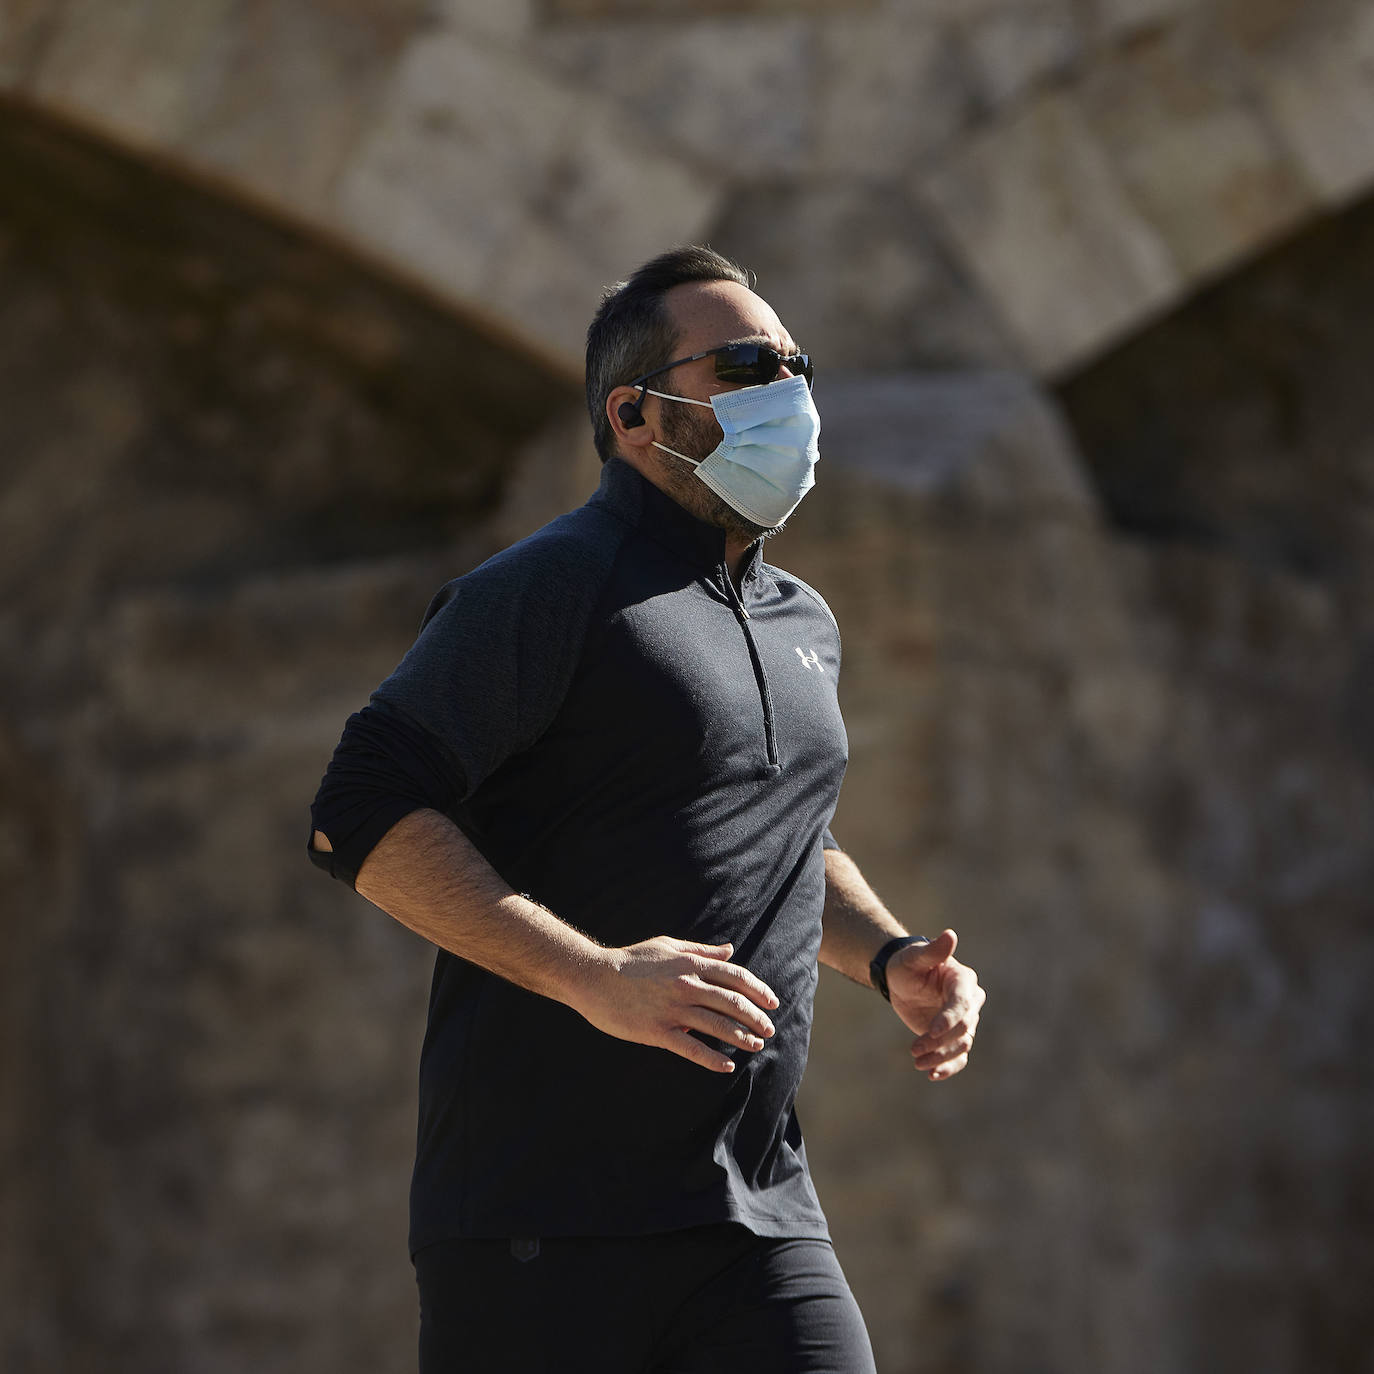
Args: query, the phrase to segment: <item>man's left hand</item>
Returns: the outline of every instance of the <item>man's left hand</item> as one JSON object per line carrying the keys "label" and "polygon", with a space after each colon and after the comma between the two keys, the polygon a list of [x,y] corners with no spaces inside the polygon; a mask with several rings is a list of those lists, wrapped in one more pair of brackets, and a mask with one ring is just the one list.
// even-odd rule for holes
{"label": "man's left hand", "polygon": [[914,1066],[933,1082],[943,1081],[966,1067],[986,995],[974,970],[953,958],[958,936],[948,929],[927,944],[908,946],[894,954],[885,968],[891,1005],[906,1026],[916,1034],[911,1047]]}

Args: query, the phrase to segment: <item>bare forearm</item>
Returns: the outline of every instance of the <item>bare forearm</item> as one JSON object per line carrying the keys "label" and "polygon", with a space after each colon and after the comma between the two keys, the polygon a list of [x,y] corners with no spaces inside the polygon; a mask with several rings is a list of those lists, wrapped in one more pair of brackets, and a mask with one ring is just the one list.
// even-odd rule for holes
{"label": "bare forearm", "polygon": [[823,914],[823,935],[820,956],[822,962],[864,986],[870,986],[869,963],[886,942],[909,933],[886,907],[864,878],[854,861],[840,850],[826,850],[826,893]]}
{"label": "bare forearm", "polygon": [[581,989],[605,961],[606,950],[536,903],[514,892],[454,824],[439,812],[419,809],[402,818],[373,849],[358,872],[356,888],[363,896],[432,943],[535,993],[573,1005]]}
{"label": "bare forearm", "polygon": [[[438,811],[423,809],[407,813],[373,848],[358,870],[356,889],[376,905],[431,942],[525,989],[568,1005],[598,1029],[616,1038],[662,1048],[716,1072],[734,1071],[729,1055],[707,1045],[695,1032],[708,1034],[736,1049],[758,1051],[775,1030],[766,1012],[779,1004],[769,987],[745,968],[729,962],[733,949],[659,936],[622,948],[606,948],[508,886],[456,826]],[[328,836],[315,832],[315,848],[329,849]]]}

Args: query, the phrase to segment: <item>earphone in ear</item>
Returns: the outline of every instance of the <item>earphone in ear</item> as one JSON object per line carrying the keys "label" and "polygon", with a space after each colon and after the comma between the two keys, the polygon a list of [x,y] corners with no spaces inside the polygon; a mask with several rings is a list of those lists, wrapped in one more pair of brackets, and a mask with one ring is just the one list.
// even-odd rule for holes
{"label": "earphone in ear", "polygon": [[624,402],[618,407],[617,414],[622,425],[627,429],[631,429],[643,426],[646,422],[640,411],[639,407],[642,402],[642,396],[639,402]]}

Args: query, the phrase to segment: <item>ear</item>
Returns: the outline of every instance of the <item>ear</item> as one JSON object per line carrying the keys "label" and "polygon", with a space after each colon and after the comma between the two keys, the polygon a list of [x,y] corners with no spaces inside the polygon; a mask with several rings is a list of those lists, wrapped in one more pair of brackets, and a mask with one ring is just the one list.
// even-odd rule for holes
{"label": "ear", "polygon": [[657,435],[656,415],[645,414],[646,408],[657,406],[657,398],[645,394],[640,404],[641,393],[639,389],[631,386],[621,386],[613,389],[606,399],[606,414],[618,444],[629,450],[648,449]]}

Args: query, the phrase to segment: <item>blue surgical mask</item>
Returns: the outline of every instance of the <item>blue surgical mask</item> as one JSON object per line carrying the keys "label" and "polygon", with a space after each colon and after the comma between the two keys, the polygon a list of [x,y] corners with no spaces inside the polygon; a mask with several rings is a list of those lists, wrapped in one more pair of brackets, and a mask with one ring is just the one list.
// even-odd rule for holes
{"label": "blue surgical mask", "polygon": [[[740,514],[765,529],[779,526],[788,518],[814,483],[814,467],[819,458],[820,421],[806,380],[799,376],[713,395],[709,404],[723,431],[723,439],[704,460],[696,461],[655,441],[654,446],[695,466],[695,475]],[[650,390],[650,395],[705,407],[708,403]]]}

